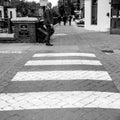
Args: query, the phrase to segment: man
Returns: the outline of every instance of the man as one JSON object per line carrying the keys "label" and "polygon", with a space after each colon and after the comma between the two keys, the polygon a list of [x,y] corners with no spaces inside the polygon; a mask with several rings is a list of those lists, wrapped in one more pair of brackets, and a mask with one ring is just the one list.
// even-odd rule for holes
{"label": "man", "polygon": [[46,46],[53,46],[53,44],[50,44],[51,28],[53,27],[53,13],[51,9],[52,5],[50,2],[48,2],[44,13],[44,23],[46,27],[48,35],[47,34],[46,41]]}
{"label": "man", "polygon": [[64,26],[65,26],[67,22],[67,18],[66,13],[63,17]]}
{"label": "man", "polygon": [[68,19],[69,23],[70,27],[71,25],[72,16],[70,14]]}

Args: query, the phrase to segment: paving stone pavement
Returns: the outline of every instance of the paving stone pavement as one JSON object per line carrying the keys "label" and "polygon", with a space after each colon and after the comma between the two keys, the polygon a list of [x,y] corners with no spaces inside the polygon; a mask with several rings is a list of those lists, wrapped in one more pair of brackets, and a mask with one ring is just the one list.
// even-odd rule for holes
{"label": "paving stone pavement", "polygon": [[[17,48],[13,43],[14,49],[15,47],[23,53],[20,58],[9,71],[0,78],[7,81],[7,85],[1,85],[5,88],[1,91],[0,98],[0,120],[120,120],[120,109],[119,74],[119,62],[116,60],[119,60],[119,56],[116,54],[109,55],[101,52],[101,49],[118,49],[118,45],[112,44],[108,40],[112,41],[113,38],[118,39],[118,36],[112,36],[107,33],[100,33],[87,31],[82,28],[78,28],[75,26],[57,26],[55,35],[53,36],[52,41],[55,45],[52,47],[47,47],[43,44],[27,44]],[[12,45],[10,45],[10,51],[13,51]],[[1,52],[2,55],[7,53]],[[1,51],[6,49],[3,47]],[[5,82],[0,82],[2,84]]]}

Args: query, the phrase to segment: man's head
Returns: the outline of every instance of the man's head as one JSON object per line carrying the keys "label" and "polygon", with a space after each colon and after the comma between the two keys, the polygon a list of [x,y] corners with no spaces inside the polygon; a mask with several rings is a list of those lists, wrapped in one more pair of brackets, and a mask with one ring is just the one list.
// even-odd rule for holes
{"label": "man's head", "polygon": [[52,7],[52,3],[50,2],[48,2],[47,5],[47,7],[51,8]]}

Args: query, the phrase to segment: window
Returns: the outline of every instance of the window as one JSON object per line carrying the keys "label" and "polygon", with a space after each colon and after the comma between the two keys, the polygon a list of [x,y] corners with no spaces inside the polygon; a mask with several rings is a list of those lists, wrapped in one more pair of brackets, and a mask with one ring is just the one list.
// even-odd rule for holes
{"label": "window", "polygon": [[98,0],[92,0],[92,7],[91,20],[91,24],[96,25],[97,25],[97,12]]}
{"label": "window", "polygon": [[111,13],[111,27],[114,28],[120,28],[120,4],[112,4]]}
{"label": "window", "polygon": [[2,11],[0,9],[0,18],[2,18]]}
{"label": "window", "polygon": [[10,18],[12,18],[12,11],[10,11]]}

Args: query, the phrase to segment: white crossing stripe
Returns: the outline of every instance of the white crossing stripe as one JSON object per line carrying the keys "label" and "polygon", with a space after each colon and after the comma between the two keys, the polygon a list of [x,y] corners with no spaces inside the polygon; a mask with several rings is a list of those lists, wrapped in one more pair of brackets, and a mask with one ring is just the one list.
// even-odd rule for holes
{"label": "white crossing stripe", "polygon": [[60,33],[62,34],[54,34],[54,36],[64,36],[68,34]]}
{"label": "white crossing stripe", "polygon": [[108,73],[109,72],[103,71],[95,71],[79,70],[75,70],[73,71],[35,71],[29,72],[31,71],[26,72],[28,71],[24,72],[18,72],[14,77],[12,80],[13,81],[35,81],[50,80],[97,80],[110,81],[112,80]]}
{"label": "white crossing stripe", "polygon": [[43,65],[102,65],[100,61],[94,60],[32,60],[28,61],[25,65],[26,66],[30,66]]}
{"label": "white crossing stripe", "polygon": [[34,57],[56,57],[67,56],[65,57],[70,56],[77,56],[90,57],[96,57],[95,54],[87,53],[41,53],[39,54],[39,53],[32,56]]}
{"label": "white crossing stripe", "polygon": [[15,54],[13,53],[20,54],[22,53],[22,51],[16,51],[6,50],[2,50],[4,51],[0,51],[0,54],[11,54],[9,53],[13,54],[11,53]]}
{"label": "white crossing stripe", "polygon": [[25,110],[42,109],[47,109],[64,108],[98,108],[115,109],[120,109],[120,93],[101,92],[89,91],[73,91],[65,92],[62,91],[58,92],[40,92],[22,93],[16,93],[0,94],[0,111],[4,111],[19,110]]}

